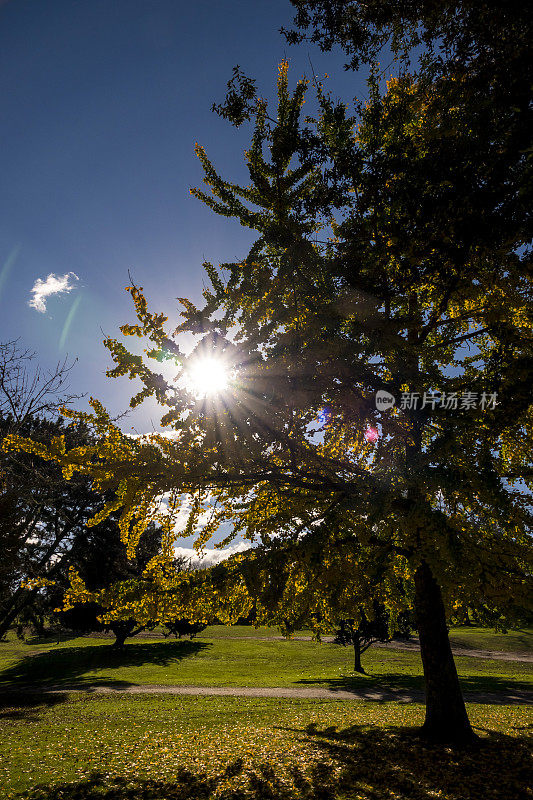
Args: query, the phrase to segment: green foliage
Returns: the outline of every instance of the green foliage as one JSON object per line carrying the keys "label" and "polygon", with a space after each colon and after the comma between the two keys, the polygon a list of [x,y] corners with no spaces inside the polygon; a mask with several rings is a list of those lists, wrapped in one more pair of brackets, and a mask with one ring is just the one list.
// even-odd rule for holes
{"label": "green foliage", "polygon": [[512,68],[515,78],[522,72],[527,80],[531,20],[527,3],[518,1],[512,4],[479,4],[462,0],[443,0],[438,3],[407,0],[399,4],[391,0],[370,0],[362,4],[355,0],[290,0],[297,12],[292,30],[283,30],[290,44],[309,40],[318,43],[322,50],[330,50],[339,44],[350,58],[347,68],[355,69],[362,63],[375,61],[387,43],[396,56],[420,61],[435,72],[444,72],[464,65],[475,75],[482,68],[493,70],[506,64],[506,56],[514,61]]}

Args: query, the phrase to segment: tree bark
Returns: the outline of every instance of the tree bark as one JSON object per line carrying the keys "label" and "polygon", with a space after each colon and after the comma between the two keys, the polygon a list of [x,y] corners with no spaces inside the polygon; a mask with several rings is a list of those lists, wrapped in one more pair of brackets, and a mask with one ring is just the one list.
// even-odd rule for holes
{"label": "tree bark", "polygon": [[125,640],[131,636],[135,625],[128,622],[118,622],[108,626],[116,638],[112,646],[113,649],[123,650],[125,646]]}
{"label": "tree bark", "polygon": [[455,744],[463,744],[477,739],[469,722],[450,645],[441,590],[427,562],[423,561],[415,573],[415,608],[425,680],[426,704],[426,716],[421,732],[424,737],[432,741]]}
{"label": "tree bark", "polygon": [[354,632],[352,636],[352,641],[354,649],[354,672],[362,674],[365,674],[365,671],[362,666],[361,661],[361,657],[360,638],[358,633]]}

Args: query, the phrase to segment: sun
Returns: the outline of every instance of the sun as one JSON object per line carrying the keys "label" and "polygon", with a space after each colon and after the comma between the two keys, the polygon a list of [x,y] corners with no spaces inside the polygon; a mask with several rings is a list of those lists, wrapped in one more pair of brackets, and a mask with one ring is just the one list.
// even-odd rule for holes
{"label": "sun", "polygon": [[187,388],[198,397],[214,396],[222,393],[228,388],[230,376],[228,371],[223,362],[211,357],[204,357],[197,360],[188,368],[186,378]]}

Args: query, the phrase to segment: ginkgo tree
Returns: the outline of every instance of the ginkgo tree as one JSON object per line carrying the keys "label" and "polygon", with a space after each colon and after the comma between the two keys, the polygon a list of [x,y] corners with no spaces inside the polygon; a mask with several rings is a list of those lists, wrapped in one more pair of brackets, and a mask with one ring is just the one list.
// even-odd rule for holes
{"label": "ginkgo tree", "polygon": [[[181,297],[183,322],[173,331],[164,315],[150,312],[142,287],[130,286],[138,322],[122,326],[122,333],[149,341],[142,356],[129,351],[120,340],[105,341],[116,364],[109,374],[141,381],[131,406],[153,396],[165,409],[161,422],[173,435],[125,436],[95,399],[92,414],[73,415],[94,427],[97,443],[66,452],[60,438],[48,448],[13,436],[6,446],[28,449],[59,462],[67,476],[77,471],[91,476],[98,491],[114,490],[114,500],[101,515],[122,509],[121,531],[132,553],[148,521],[159,519],[164,498],[167,563],[172,557],[172,529],[184,497],[193,498],[185,537],[204,519],[199,548],[227,521],[232,533],[274,549],[278,542],[298,542],[305,532],[328,531],[332,547],[354,548],[345,572],[325,555],[322,572],[349,586],[411,587],[426,685],[426,718],[422,732],[431,739],[459,742],[473,738],[448,638],[445,612],[453,600],[482,590],[486,607],[527,606],[531,596],[531,438],[533,418],[531,391],[531,298],[525,195],[529,162],[521,141],[509,137],[489,99],[463,95],[461,71],[413,76],[403,70],[383,88],[377,71],[370,77],[368,103],[355,105],[353,114],[316,82],[316,114],[303,117],[308,84],[302,79],[291,93],[286,62],[279,68],[277,109],[271,113],[252,82],[236,69],[221,113],[237,125],[250,120],[254,127],[246,159],[251,183],[243,188],[221,177],[200,145],[196,150],[204,169],[206,189],[192,192],[214,210],[258,232],[258,239],[242,262],[204,266],[211,283],[200,307]],[[263,587],[249,576],[231,580],[223,566],[204,579],[181,579],[179,609],[202,621],[217,602],[228,620],[250,609],[250,598]],[[176,605],[177,578],[166,575],[164,552],[146,571],[157,592],[137,591],[116,605],[143,604],[152,619],[164,598]],[[228,378],[219,393],[195,395],[185,378],[199,361],[208,357],[222,366]],[[290,548],[280,548],[280,576],[290,575]],[[197,337],[190,353],[179,342],[183,333]],[[515,189],[500,183],[507,169]]]}

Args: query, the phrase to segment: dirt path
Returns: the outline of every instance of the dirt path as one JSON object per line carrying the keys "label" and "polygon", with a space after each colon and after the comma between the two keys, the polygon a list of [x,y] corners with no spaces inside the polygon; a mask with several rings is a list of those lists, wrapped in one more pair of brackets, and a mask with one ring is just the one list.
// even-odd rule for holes
{"label": "dirt path", "polygon": [[[466,656],[484,659],[499,660],[518,662],[533,663],[533,654],[529,653],[513,652],[486,650],[456,646],[452,646],[452,651],[455,656]],[[411,642],[392,642],[379,645],[387,648],[413,651],[420,651],[418,641],[414,640]]]}
{"label": "dirt path", "polygon": [[[134,685],[117,687],[101,685],[85,685],[81,687],[64,688],[59,686],[47,688],[42,694],[67,694],[79,692],[95,694],[152,694],[234,696],[264,698],[324,699],[381,702],[420,703],[424,701],[424,695],[422,691],[372,687],[351,691],[309,687],[302,688],[286,687],[244,687],[224,686],[220,687],[180,685]],[[523,691],[511,691],[507,692],[464,692],[466,702],[496,705],[533,704],[533,692]],[[14,690],[1,692],[4,696],[17,693]],[[23,692],[22,686],[17,692]]]}

